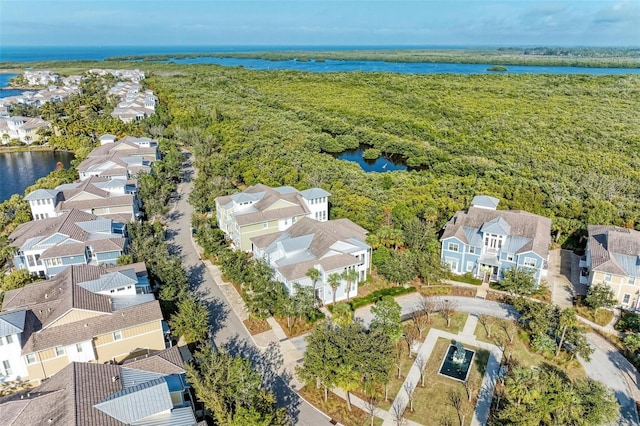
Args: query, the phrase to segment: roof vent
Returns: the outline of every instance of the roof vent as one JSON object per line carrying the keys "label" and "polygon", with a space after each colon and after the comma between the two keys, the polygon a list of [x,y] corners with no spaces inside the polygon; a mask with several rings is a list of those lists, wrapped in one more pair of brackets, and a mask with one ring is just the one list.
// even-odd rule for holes
{"label": "roof vent", "polygon": [[119,379],[119,377],[117,376],[112,376],[112,382],[114,382],[114,383],[118,381]]}
{"label": "roof vent", "polygon": [[49,418],[48,421],[49,424],[52,424],[53,422],[53,418]]}
{"label": "roof vent", "polygon": [[87,325],[85,322],[84,327],[88,327],[88,323]]}
{"label": "roof vent", "polygon": [[44,296],[46,300],[47,298],[48,300],[48,295],[46,292]]}

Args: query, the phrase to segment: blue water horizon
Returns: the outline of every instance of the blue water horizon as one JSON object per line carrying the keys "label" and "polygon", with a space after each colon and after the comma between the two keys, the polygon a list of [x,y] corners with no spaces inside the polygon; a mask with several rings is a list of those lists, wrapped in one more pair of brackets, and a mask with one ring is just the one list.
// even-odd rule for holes
{"label": "blue water horizon", "polygon": [[[248,59],[240,58],[226,58],[210,56],[197,56],[199,54],[209,54],[235,52],[281,51],[281,52],[347,50],[438,49],[442,50],[495,48],[498,46],[412,46],[408,45],[396,46],[325,46],[315,45],[309,46],[283,45],[261,46],[202,46],[37,46],[0,46],[0,62],[29,62],[62,60],[67,61],[80,61],[85,60],[102,61],[106,58],[128,56],[163,55],[170,58],[161,62],[173,62],[179,64],[214,64],[229,67],[242,67],[255,70],[291,70],[322,73],[327,72],[386,72],[406,74],[497,74],[488,70],[493,64],[402,62],[340,60],[313,61]],[[506,74],[575,74],[606,75],[639,74],[640,68],[604,68],[508,65]],[[180,59],[172,58],[171,55],[191,55],[195,56]]]}

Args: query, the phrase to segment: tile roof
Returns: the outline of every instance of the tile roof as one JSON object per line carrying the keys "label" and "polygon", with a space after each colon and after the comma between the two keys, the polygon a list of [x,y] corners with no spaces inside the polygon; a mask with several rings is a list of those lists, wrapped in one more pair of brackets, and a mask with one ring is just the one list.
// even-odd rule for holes
{"label": "tile roof", "polygon": [[494,221],[491,229],[495,231],[499,228],[506,230],[505,222],[508,225],[508,230],[511,236],[530,238],[531,243],[520,248],[518,252],[533,251],[545,259],[548,255],[551,238],[551,219],[528,212],[515,210],[494,210],[471,206],[468,211],[459,211],[445,224],[445,230],[440,240],[455,237],[464,243],[469,244],[468,236],[481,230],[485,224]]}
{"label": "tile roof", "polygon": [[[298,216],[307,215],[310,211],[303,199],[317,198],[330,195],[329,193],[319,188],[313,188],[303,191],[299,191],[292,187],[285,186],[276,188],[272,188],[263,184],[257,184],[246,189],[240,193],[215,198],[219,205],[226,206],[233,202],[237,203],[250,202],[254,203],[250,206],[239,210],[233,213],[236,221],[239,225],[246,225]],[[285,207],[274,208],[274,204],[282,200],[290,204]]]}
{"label": "tile roof", "polygon": [[640,277],[640,231],[612,226],[588,225],[588,240],[587,247],[590,253],[592,270],[626,276]]}
{"label": "tile roof", "polygon": [[[197,424],[191,407],[174,407],[169,391],[183,391],[185,386],[182,375],[168,375],[152,373],[117,365],[73,362],[35,388],[17,393],[0,399],[0,416],[4,425],[16,426],[53,424],[58,425],[97,426],[121,426],[129,424],[157,426],[184,426]],[[143,381],[135,383],[122,379],[131,373]]]}
{"label": "tile roof", "polygon": [[141,370],[164,374],[180,374],[185,372],[184,362],[177,346],[172,347],[158,352],[154,352],[147,355],[134,359],[125,361],[123,365],[127,367]]}
{"label": "tile roof", "polygon": [[273,262],[280,273],[289,280],[293,280],[303,278],[308,270],[316,265],[321,265],[323,270],[331,271],[358,264],[359,260],[349,253],[369,248],[365,241],[367,232],[366,230],[347,219],[340,219],[323,222],[308,218],[303,218],[284,231],[277,233],[251,238],[252,243],[266,252],[281,251],[285,253],[283,257]]}
{"label": "tile roof", "polygon": [[[27,285],[23,288],[6,292],[2,308],[8,312],[21,310],[27,311],[23,335],[23,354],[60,345],[65,345],[87,340],[98,335],[154,321],[161,321],[163,317],[158,302],[154,300],[129,306],[122,309],[115,309],[110,296],[94,293],[82,287],[80,283],[96,279],[103,275],[118,271],[132,271],[138,276],[146,276],[146,270],[142,271],[144,264],[135,264],[108,268],[86,265],[69,267],[51,279]],[[96,313],[93,317],[56,327],[55,322],[68,312],[74,309]]]}
{"label": "tile roof", "polygon": [[87,232],[77,225],[78,222],[97,220],[97,216],[77,210],[72,210],[58,217],[29,222],[19,225],[13,233],[9,237],[12,246],[17,247],[21,247],[26,240],[36,237],[46,237],[58,233],[66,235],[70,238],[79,241],[84,241],[88,236]]}

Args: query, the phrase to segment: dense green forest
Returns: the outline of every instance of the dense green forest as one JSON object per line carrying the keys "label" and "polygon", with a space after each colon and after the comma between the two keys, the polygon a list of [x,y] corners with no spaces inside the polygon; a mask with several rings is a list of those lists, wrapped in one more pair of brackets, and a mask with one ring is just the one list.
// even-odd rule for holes
{"label": "dense green forest", "polygon": [[[466,208],[475,194],[490,194],[503,200],[500,208],[523,209],[553,218],[557,240],[561,242],[590,223],[607,223],[638,228],[640,224],[640,122],[636,117],[640,106],[640,76],[532,75],[399,75],[379,73],[341,73],[317,74],[286,71],[255,71],[206,65],[166,66],[146,81],[167,105],[174,120],[167,132],[189,133],[180,138],[194,147],[202,173],[192,197],[201,211],[212,207],[214,197],[236,186],[264,183],[268,185],[321,186],[332,193],[332,217],[348,217],[372,231],[399,218],[418,216],[441,226],[456,210]],[[400,154],[419,170],[378,174],[363,172],[357,164],[338,160],[328,153],[359,145],[367,144],[384,153]]]}
{"label": "dense green forest", "polygon": [[139,60],[146,61],[155,61],[203,57],[245,58],[272,60],[292,60],[307,61],[344,60],[439,63],[490,63],[506,65],[567,66],[582,67],[611,67],[634,68],[640,67],[640,48],[549,48],[545,47],[523,48],[510,48],[486,49],[395,49],[391,50],[377,49],[309,51],[290,50],[286,51],[223,52],[164,55],[143,55],[114,57],[104,59],[108,61]]}

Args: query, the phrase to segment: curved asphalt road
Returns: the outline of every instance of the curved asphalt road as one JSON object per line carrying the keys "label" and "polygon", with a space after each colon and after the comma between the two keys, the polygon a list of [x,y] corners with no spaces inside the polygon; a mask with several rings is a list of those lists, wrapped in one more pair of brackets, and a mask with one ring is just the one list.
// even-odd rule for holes
{"label": "curved asphalt road", "polygon": [[[183,181],[178,188],[179,195],[174,208],[168,216],[168,241],[174,254],[181,256],[184,268],[189,272],[189,277],[192,288],[209,307],[211,317],[210,321],[214,333],[213,340],[218,347],[229,342],[245,354],[256,356],[259,352],[241,321],[233,311],[227,301],[220,288],[201,261],[191,241],[191,223],[192,207],[188,202],[188,196],[191,192],[193,185],[192,181],[194,170],[191,163],[191,154],[185,153],[186,160],[183,166]],[[276,378],[280,385],[274,386],[274,391],[282,405],[286,405],[293,413],[296,425],[305,426],[330,425],[329,418],[302,399],[280,380]]]}

